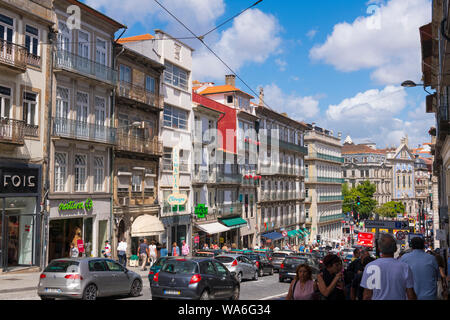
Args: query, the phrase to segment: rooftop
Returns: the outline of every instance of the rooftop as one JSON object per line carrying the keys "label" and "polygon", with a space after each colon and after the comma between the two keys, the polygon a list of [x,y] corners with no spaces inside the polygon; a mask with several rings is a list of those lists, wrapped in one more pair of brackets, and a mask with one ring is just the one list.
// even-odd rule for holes
{"label": "rooftop", "polygon": [[130,36],[132,37],[122,38],[117,41],[117,42],[121,44],[126,43],[143,41],[148,40],[154,39],[154,36],[153,36],[149,34],[143,34],[145,35]]}
{"label": "rooftop", "polygon": [[219,86],[212,86],[207,88],[198,94],[205,95],[221,93],[234,92],[238,92],[242,93],[246,95],[251,99],[254,99],[254,97],[247,93],[241,90],[240,89],[230,85],[223,85]]}
{"label": "rooftop", "polygon": [[386,150],[380,149],[374,149],[364,144],[360,145],[344,144],[341,151],[342,155],[347,154],[347,155],[354,154],[383,154],[383,156],[386,152]]}

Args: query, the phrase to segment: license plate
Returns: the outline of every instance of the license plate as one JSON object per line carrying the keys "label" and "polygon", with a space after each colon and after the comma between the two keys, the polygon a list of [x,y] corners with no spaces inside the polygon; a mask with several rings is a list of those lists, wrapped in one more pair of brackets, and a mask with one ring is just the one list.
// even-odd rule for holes
{"label": "license plate", "polygon": [[51,288],[46,288],[45,291],[49,293],[61,293],[61,289]]}
{"label": "license plate", "polygon": [[167,295],[180,295],[180,291],[166,290],[164,290],[164,294]]}

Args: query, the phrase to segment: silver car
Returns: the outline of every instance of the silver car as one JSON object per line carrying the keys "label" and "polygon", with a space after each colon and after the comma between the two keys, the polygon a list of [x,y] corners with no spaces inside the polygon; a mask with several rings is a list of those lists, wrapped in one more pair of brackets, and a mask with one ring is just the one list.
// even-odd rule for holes
{"label": "silver car", "polygon": [[125,268],[114,260],[102,258],[68,258],[66,259],[58,259],[51,261],[40,276],[38,288],[38,294],[42,300],[48,300],[58,298],[73,298],[87,300],[94,300],[98,297],[121,295],[126,294],[135,297],[140,295],[142,290],[142,279],[140,275]]}
{"label": "silver car", "polygon": [[244,255],[238,254],[223,254],[225,255],[220,255],[213,258],[224,264],[227,268],[231,274],[235,275],[236,279],[240,282],[244,279],[258,280],[258,269],[255,262],[253,262]]}

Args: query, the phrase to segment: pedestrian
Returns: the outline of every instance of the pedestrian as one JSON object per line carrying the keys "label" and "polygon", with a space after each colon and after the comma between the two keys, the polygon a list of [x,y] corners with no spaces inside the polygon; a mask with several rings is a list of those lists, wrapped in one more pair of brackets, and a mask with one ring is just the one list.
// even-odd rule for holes
{"label": "pedestrian", "polygon": [[306,264],[302,264],[297,267],[296,271],[296,275],[294,279],[291,283],[286,300],[314,300],[316,296],[315,293],[318,289],[317,284],[312,278],[312,270],[310,266]]}
{"label": "pedestrian", "polygon": [[203,248],[203,250],[209,250],[208,244],[206,243],[204,243]]}
{"label": "pedestrian", "polygon": [[406,254],[401,257],[399,261],[403,262],[409,265],[413,274],[414,284],[414,289],[418,300],[437,300],[437,283],[440,277],[439,268],[437,261],[434,255],[425,253],[425,242],[423,238],[419,237],[415,237],[411,241],[412,252]]}
{"label": "pedestrian", "polygon": [[305,250],[305,246],[303,244],[299,247],[301,248],[298,250],[301,250],[299,251],[303,253]]}
{"label": "pedestrian", "polygon": [[365,257],[361,258],[361,262],[362,270],[358,270],[351,284],[350,295],[350,300],[363,300],[363,296],[364,288],[360,286],[362,278],[363,273],[366,266],[371,262],[375,260],[375,259],[369,256],[363,256]]}
{"label": "pedestrian", "polygon": [[226,244],[225,243],[222,247],[222,249],[224,252],[228,251],[228,248]]}
{"label": "pedestrian", "polygon": [[378,241],[378,245],[381,257],[368,264],[364,270],[360,286],[364,288],[363,296],[363,300],[417,300],[414,290],[414,281],[411,269],[407,264],[399,260],[394,259],[394,255],[397,250],[396,239],[390,234],[382,233]]}
{"label": "pedestrian", "polygon": [[318,287],[323,297],[325,297],[325,300],[345,300],[345,287],[343,275],[343,267],[342,260],[338,256],[333,254],[330,254],[325,257],[323,261],[324,267],[322,271],[318,276]]}
{"label": "pedestrian", "polygon": [[157,248],[156,243],[153,239],[149,247],[149,251],[150,267],[151,268],[156,261],[157,259]]}
{"label": "pedestrian", "polygon": [[187,241],[183,240],[182,245],[182,255],[184,256],[188,256],[190,252],[190,250],[189,245],[185,242]]}
{"label": "pedestrian", "polygon": [[353,262],[358,259],[359,259],[360,255],[360,250],[361,249],[357,248],[355,250],[354,248],[353,255],[353,256],[351,260]]}
{"label": "pedestrian", "polygon": [[440,300],[447,300],[448,298],[448,288],[447,277],[445,274],[445,263],[444,259],[439,253],[439,249],[436,249],[434,253],[433,251],[432,253],[436,259],[437,264],[438,264],[440,276],[438,280],[437,287],[437,298]]}
{"label": "pedestrian", "polygon": [[172,256],[179,256],[180,254],[180,252],[179,247],[178,247],[176,242],[174,242],[173,241],[172,248],[171,252]]}
{"label": "pedestrian", "polygon": [[141,260],[142,265],[141,268],[142,271],[146,270],[146,266],[149,254],[149,250],[146,239],[140,239],[140,244],[138,248],[138,252],[137,254]]}
{"label": "pedestrian", "polygon": [[123,238],[122,238],[119,243],[117,249],[118,254],[119,262],[122,266],[126,267],[127,261],[126,253],[127,249],[127,244],[124,240]]}
{"label": "pedestrian", "polygon": [[111,247],[108,240],[106,240],[105,243],[105,245],[102,251],[102,253],[104,257],[109,259],[110,257],[111,259]]}
{"label": "pedestrian", "polygon": [[76,246],[72,243],[71,242],[70,249],[70,257],[73,258],[78,258],[79,256],[79,251],[77,247],[78,246]]}
{"label": "pedestrian", "polygon": [[168,256],[168,252],[166,243],[163,243],[161,247],[160,254],[161,257],[164,257]]}

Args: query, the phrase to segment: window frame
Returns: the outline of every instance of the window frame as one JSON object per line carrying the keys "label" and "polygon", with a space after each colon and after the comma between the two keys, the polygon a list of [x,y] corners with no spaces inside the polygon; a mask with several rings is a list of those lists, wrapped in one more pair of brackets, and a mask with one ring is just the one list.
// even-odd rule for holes
{"label": "window frame", "polygon": [[[35,56],[40,57],[40,47],[39,43],[40,33],[40,29],[30,24],[26,23],[25,26],[25,46],[27,49],[27,53]],[[37,31],[37,35],[30,31],[29,32],[27,27],[35,29]],[[27,47],[27,38],[30,38],[29,47]],[[36,45],[36,53],[33,52],[34,46]],[[36,40],[36,43],[34,41],[32,40]]]}
{"label": "window frame", "polygon": [[[74,192],[87,192],[88,177],[87,172],[88,174],[88,156],[87,154],[79,153],[75,153],[74,158],[74,164],[73,168],[74,172]],[[83,169],[84,167],[84,175],[85,173],[84,181],[84,185],[83,183],[84,188],[85,189],[81,190],[76,186],[80,186],[83,184],[77,184],[77,180],[79,181],[81,179],[77,179],[77,173],[77,169]],[[84,156],[85,158],[85,164],[84,166],[78,165],[76,163],[77,156]]]}
{"label": "window frame", "polygon": [[[105,190],[105,158],[102,154],[98,156],[94,156],[93,163],[94,177],[94,192],[104,192]],[[102,181],[99,183],[98,179],[99,177],[98,173],[100,169],[101,173]],[[101,159],[101,165],[97,165],[97,159]],[[100,190],[97,186],[101,186]]]}
{"label": "window frame", "polygon": [[[55,151],[54,161],[53,168],[54,166],[53,172],[54,170],[54,184],[53,189],[55,193],[58,192],[67,192],[68,170],[69,165],[68,160],[68,153],[63,151]],[[61,154],[64,155],[65,159],[64,170],[63,187],[61,191],[60,188],[57,187],[61,185],[56,181],[58,181],[57,174],[58,170],[57,169],[57,154]],[[61,168],[61,167],[58,162],[58,169]]]}

